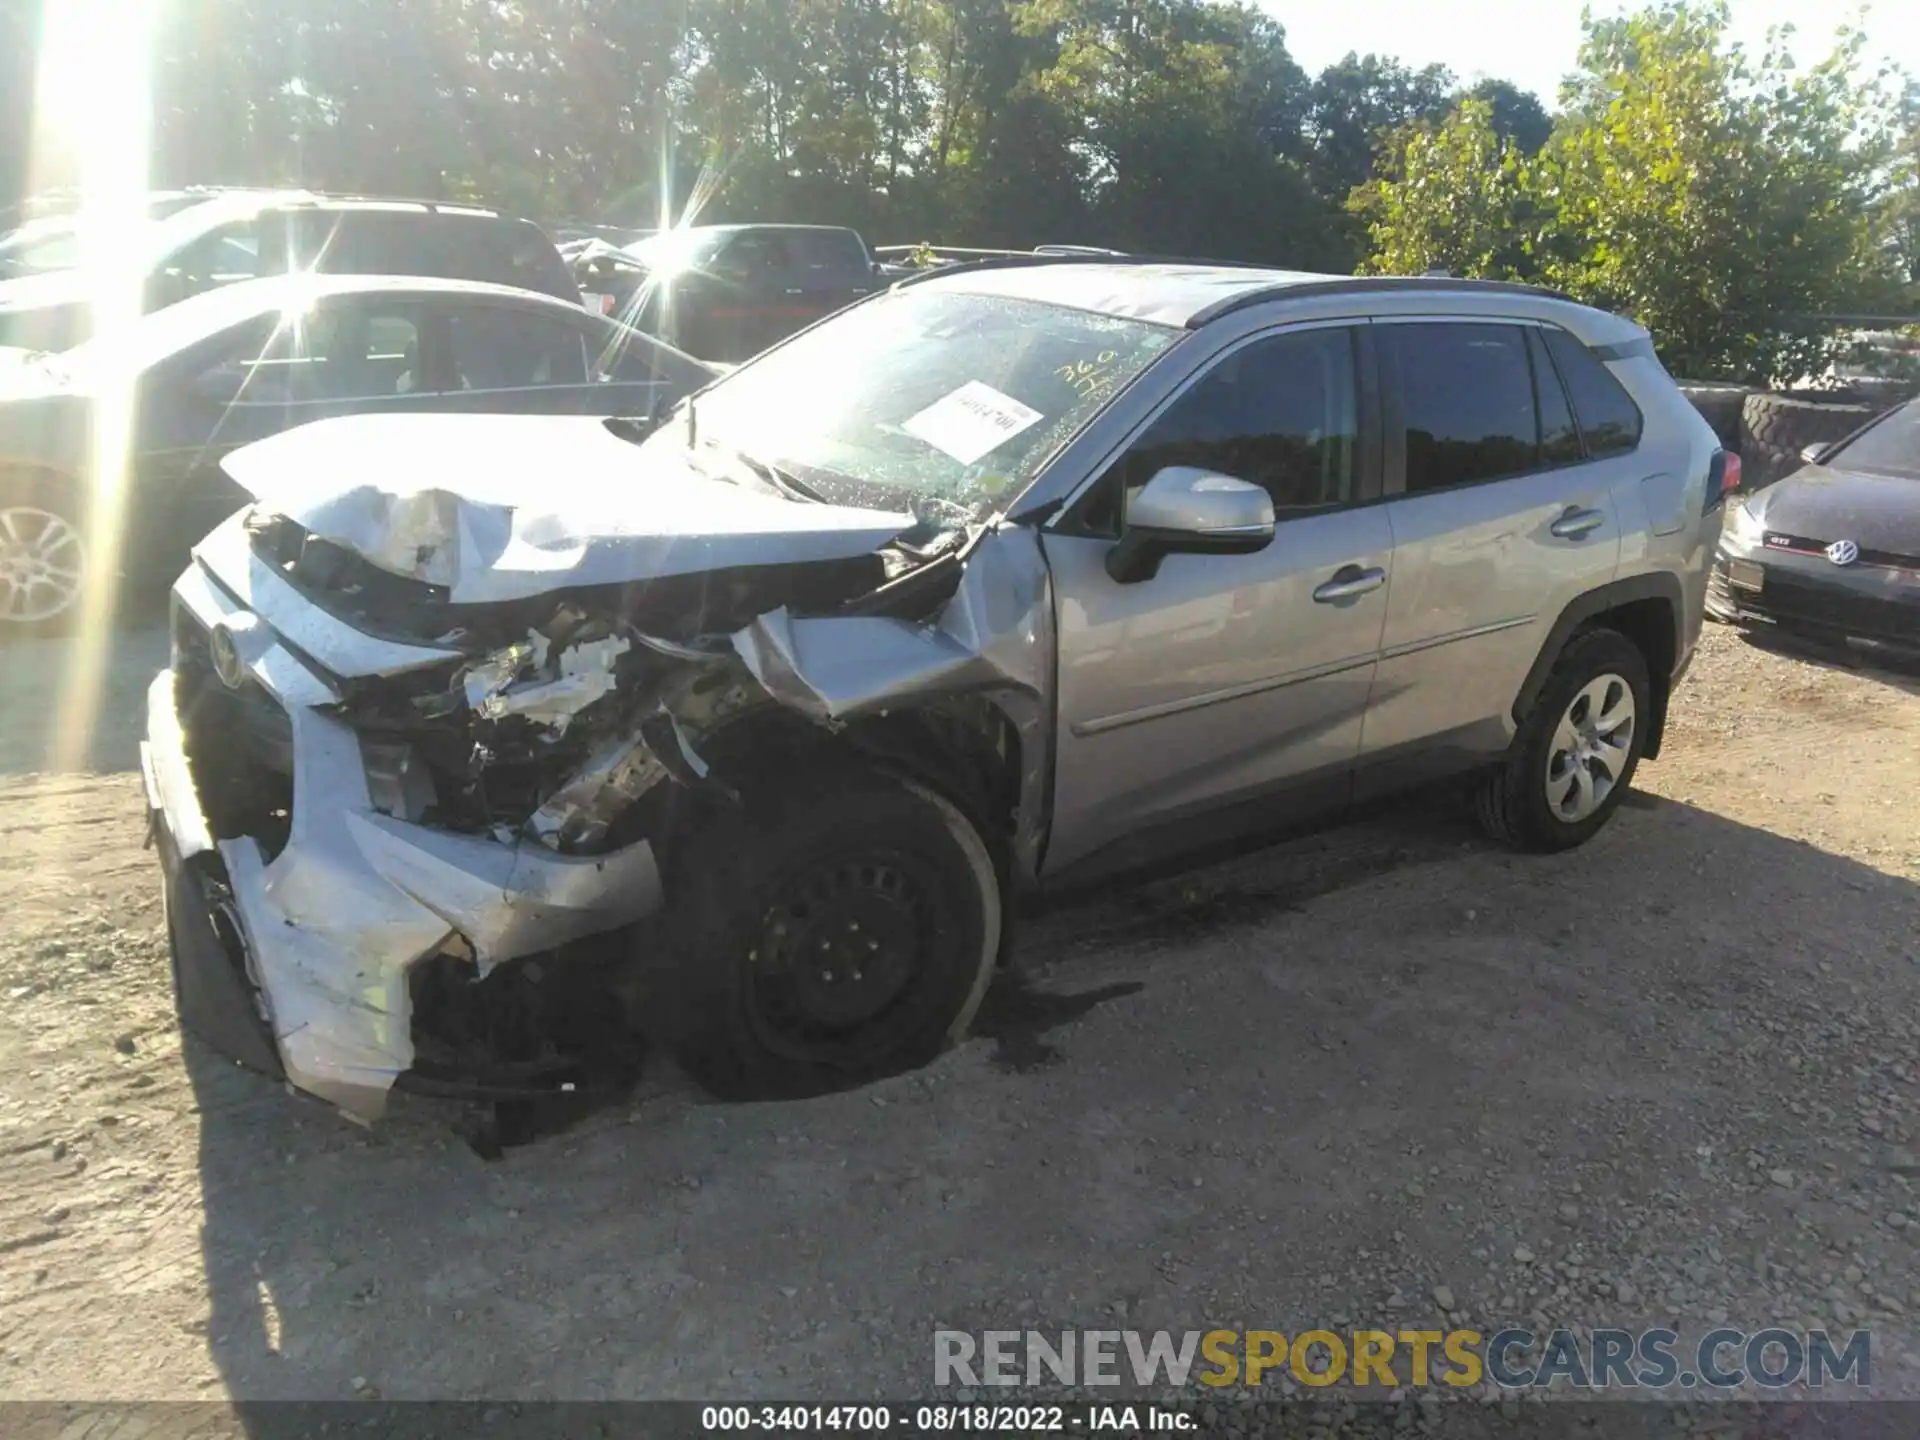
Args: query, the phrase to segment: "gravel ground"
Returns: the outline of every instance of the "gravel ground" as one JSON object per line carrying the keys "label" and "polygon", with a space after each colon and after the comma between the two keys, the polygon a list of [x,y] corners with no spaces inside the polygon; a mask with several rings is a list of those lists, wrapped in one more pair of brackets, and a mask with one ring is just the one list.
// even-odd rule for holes
{"label": "gravel ground", "polygon": [[[11,897],[0,963],[0,1399],[848,1399],[929,1395],[933,1328],[1158,1329],[1555,1325],[1872,1327],[1874,1394],[1920,1397],[1916,1086],[1920,1081],[1920,684],[1763,651],[1712,627],[1656,762],[1608,831],[1581,852],[1537,860],[1490,849],[1443,800],[1407,803],[1337,830],[1056,907],[1033,920],[972,1041],[922,1073],[818,1102],[712,1105],[661,1061],[632,1098],[489,1164],[462,1138],[469,1111],[405,1099],[370,1133],[183,1043],[172,1020],[154,865],[143,851],[132,683],[117,687],[82,774],[39,772],[56,647],[15,647],[0,659],[0,855]],[[1214,1430],[1300,1427],[1271,1386],[1258,1397],[1208,1396]],[[1475,1407],[1452,1405],[1374,1417],[1383,1429],[1446,1430]],[[132,678],[164,658],[160,637],[122,641]]]}

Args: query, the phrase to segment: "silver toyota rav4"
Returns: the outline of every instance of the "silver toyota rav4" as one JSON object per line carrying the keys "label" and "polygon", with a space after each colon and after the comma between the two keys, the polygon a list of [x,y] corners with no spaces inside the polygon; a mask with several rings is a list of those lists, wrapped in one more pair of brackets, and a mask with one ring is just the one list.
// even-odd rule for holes
{"label": "silver toyota rav4", "polygon": [[813,1093],[920,1064],[966,1031],[1006,945],[1016,896],[1236,832],[1289,824],[1443,771],[1478,772],[1478,811],[1493,835],[1529,851],[1577,846],[1604,825],[1660,731],[1697,637],[1726,461],[1635,325],[1532,288],[1437,279],[1344,279],[1249,268],[1065,257],[956,267],[903,282],[751,360],[652,426],[559,417],[381,416],[321,422],[235,453],[227,467],[256,502],[206,537],[172,593],[173,665],[151,687],[145,763],[184,1022],[224,1049],[363,1119],[379,1115],[394,1085],[509,1095],[577,1085],[589,1046],[651,1034],[722,1096]]}

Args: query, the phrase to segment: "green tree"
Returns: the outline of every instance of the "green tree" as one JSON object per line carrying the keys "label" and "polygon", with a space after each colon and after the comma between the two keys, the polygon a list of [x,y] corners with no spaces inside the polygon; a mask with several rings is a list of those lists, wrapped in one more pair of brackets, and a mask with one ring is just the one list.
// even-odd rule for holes
{"label": "green tree", "polygon": [[1819,371],[1833,355],[1837,339],[1811,317],[1885,304],[1891,268],[1875,239],[1872,218],[1890,159],[1887,98],[1874,78],[1861,74],[1861,35],[1845,35],[1827,60],[1799,71],[1779,43],[1756,60],[1728,42],[1726,4],[1676,3],[1590,26],[1568,112],[1542,155],[1536,178],[1540,200],[1552,211],[1542,267],[1549,281],[1595,304],[1632,313],[1655,333],[1667,364],[1678,373],[1776,383]]}
{"label": "green tree", "polygon": [[1911,289],[1906,301],[1909,312],[1920,306],[1920,82],[1909,82],[1902,97],[1899,136],[1881,220],[1887,244],[1898,270]]}
{"label": "green tree", "polygon": [[1562,92],[1563,112],[1540,155],[1522,163],[1515,143],[1498,137],[1490,108],[1469,103],[1446,125],[1404,134],[1379,180],[1357,193],[1353,208],[1368,227],[1371,268],[1404,271],[1439,263],[1471,273],[1536,276],[1597,306],[1632,314],[1651,329],[1670,370],[1770,384],[1821,372],[1840,348],[1839,328],[1818,317],[1886,308],[1897,284],[1887,198],[1892,168],[1891,101],[1879,77],[1862,73],[1860,35],[1844,34],[1831,56],[1808,69],[1797,69],[1778,40],[1756,59],[1728,42],[1724,3],[1675,3],[1588,24],[1578,72]]}
{"label": "green tree", "polygon": [[1542,149],[1552,132],[1552,119],[1537,96],[1506,81],[1497,79],[1483,79],[1465,92],[1462,98],[1484,102],[1490,109],[1492,126],[1497,134],[1511,141],[1523,156],[1532,156]]}
{"label": "green tree", "polygon": [[1432,66],[1416,71],[1383,56],[1351,53],[1315,78],[1309,96],[1305,135],[1311,146],[1309,173],[1318,192],[1339,202],[1372,176],[1376,150],[1389,135],[1413,121],[1438,121],[1453,105],[1454,78],[1444,67]]}
{"label": "green tree", "polygon": [[1336,215],[1315,193],[1288,153],[1297,147],[1299,117],[1305,108],[1305,77],[1286,52],[1283,31],[1251,6],[1191,0],[1027,0],[1020,12],[1023,32],[1047,37],[1056,57],[1037,77],[1038,88],[1079,124],[1076,148],[1087,157],[1088,206],[1106,243],[1157,253],[1204,254],[1318,267],[1337,254]]}
{"label": "green tree", "polygon": [[1414,123],[1392,134],[1384,150],[1378,178],[1354,190],[1348,208],[1365,226],[1370,252],[1361,269],[1374,273],[1419,274],[1438,267],[1464,277],[1531,279],[1534,265],[1527,234],[1531,203],[1521,146],[1499,132],[1491,103],[1469,98],[1438,124]]}

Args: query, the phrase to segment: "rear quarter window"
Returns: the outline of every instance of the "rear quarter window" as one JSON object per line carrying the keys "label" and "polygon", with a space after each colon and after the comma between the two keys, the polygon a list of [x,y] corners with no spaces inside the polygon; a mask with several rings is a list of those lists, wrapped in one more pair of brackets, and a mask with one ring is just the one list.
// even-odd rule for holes
{"label": "rear quarter window", "polygon": [[871,262],[863,241],[857,233],[849,230],[822,229],[787,231],[786,240],[792,266],[800,275],[839,278],[870,273]]}
{"label": "rear quarter window", "polygon": [[1588,459],[1632,452],[1639,445],[1645,423],[1639,409],[1626,390],[1589,349],[1564,330],[1550,328],[1545,331],[1546,342],[1572,403]]}
{"label": "rear quarter window", "polygon": [[334,273],[410,275],[485,282],[532,290],[577,302],[578,291],[550,240],[530,222],[482,216],[462,216],[423,212],[346,211],[331,217],[320,267]]}

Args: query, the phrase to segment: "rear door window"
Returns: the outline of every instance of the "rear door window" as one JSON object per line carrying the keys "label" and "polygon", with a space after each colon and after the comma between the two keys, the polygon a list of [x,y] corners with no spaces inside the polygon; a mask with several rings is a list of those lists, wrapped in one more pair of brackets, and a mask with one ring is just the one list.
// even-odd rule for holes
{"label": "rear door window", "polygon": [[574,302],[580,294],[559,254],[544,232],[528,221],[476,216],[436,216],[437,237],[450,252],[444,269],[433,273],[527,289]]}
{"label": "rear door window", "polygon": [[1567,396],[1556,368],[1546,349],[1542,332],[1530,326],[1527,331],[1528,346],[1540,416],[1542,462],[1550,466],[1580,462],[1584,455],[1581,437]]}
{"label": "rear door window", "polygon": [[680,392],[702,388],[714,379],[714,373],[692,357],[640,332],[606,321],[599,321],[600,328],[589,337],[589,348],[599,350],[594,359],[596,378],[625,382],[664,382]]}
{"label": "rear door window", "polygon": [[1524,327],[1509,324],[1449,323],[1388,324],[1379,328],[1391,374],[1395,374],[1405,439],[1405,489],[1410,494],[1496,480],[1540,468],[1541,434]]}
{"label": "rear door window", "polygon": [[555,315],[503,305],[499,306],[456,306],[449,309],[451,356],[458,390],[475,391],[586,384],[588,377],[588,358],[582,329]]}
{"label": "rear door window", "polygon": [[715,276],[732,283],[762,287],[783,280],[791,266],[790,251],[784,236],[774,231],[749,231],[737,233],[710,265]]}
{"label": "rear door window", "polygon": [[350,210],[316,213],[307,217],[312,232],[310,240],[317,267],[329,273],[433,276],[446,274],[445,266],[429,241],[421,215]]}
{"label": "rear door window", "polygon": [[209,403],[278,405],[385,399],[416,392],[422,385],[419,356],[420,316],[416,305],[358,298],[325,303],[305,315],[249,322],[196,356],[191,388],[196,397]]}
{"label": "rear door window", "polygon": [[333,273],[407,275],[477,281],[528,289],[573,301],[578,293],[555,249],[538,228],[530,223],[487,216],[417,211],[344,210],[317,214],[314,247],[320,269]]}
{"label": "rear door window", "polygon": [[256,220],[235,221],[207,232],[169,257],[163,268],[183,281],[184,294],[196,294],[212,288],[275,273],[283,267],[274,263],[274,253],[278,247],[266,243],[272,235],[276,217],[269,215]]}
{"label": "rear door window", "polygon": [[1630,452],[1638,447],[1643,428],[1643,416],[1629,394],[1592,351],[1564,330],[1552,327],[1544,332],[1546,343],[1571,396],[1588,458],[1597,458]]}
{"label": "rear door window", "polygon": [[790,230],[785,237],[795,284],[806,289],[834,288],[862,282],[871,277],[871,260],[859,235],[844,229]]}

